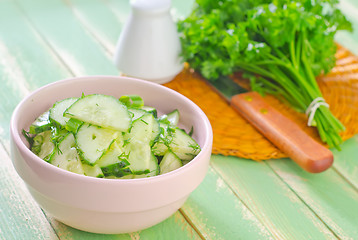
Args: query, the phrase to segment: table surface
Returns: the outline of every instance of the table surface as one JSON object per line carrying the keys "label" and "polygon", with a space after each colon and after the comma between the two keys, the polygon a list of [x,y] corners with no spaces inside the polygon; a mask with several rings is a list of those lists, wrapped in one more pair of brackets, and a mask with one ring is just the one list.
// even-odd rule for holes
{"label": "table surface", "polygon": [[[281,159],[258,162],[234,157],[212,156],[208,173],[202,184],[193,192],[182,208],[164,222],[143,231],[128,234],[114,235],[103,235],[84,232],[69,227],[59,222],[42,210],[31,197],[23,182],[16,173],[11,163],[9,147],[9,122],[13,110],[20,100],[32,91],[41,86],[54,81],[74,76],[93,75],[119,75],[118,70],[113,66],[112,57],[119,34],[130,12],[128,0],[0,0],[0,183],[0,239],[169,239],[339,239],[358,239],[358,136],[354,137],[343,144],[340,152],[334,150],[335,162],[332,168],[320,174],[310,174],[301,170],[289,159]],[[358,55],[358,30],[351,33],[340,33],[337,37],[338,42]],[[358,29],[358,3],[354,0],[342,0],[340,6],[346,15]],[[192,1],[174,0],[172,12],[174,19],[187,15],[192,8]]]}

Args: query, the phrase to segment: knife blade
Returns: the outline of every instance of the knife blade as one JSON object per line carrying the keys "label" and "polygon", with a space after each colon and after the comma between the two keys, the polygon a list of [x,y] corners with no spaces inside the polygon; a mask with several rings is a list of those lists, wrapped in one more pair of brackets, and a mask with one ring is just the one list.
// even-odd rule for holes
{"label": "knife blade", "polygon": [[208,82],[213,88],[217,92],[228,101],[233,108],[278,148],[305,170],[312,173],[317,173],[322,172],[329,168],[333,163],[333,155],[331,151],[319,143],[307,134],[294,122],[282,114],[272,106],[266,103],[265,100],[259,93],[247,90],[236,83],[229,77],[222,76],[215,81]]}

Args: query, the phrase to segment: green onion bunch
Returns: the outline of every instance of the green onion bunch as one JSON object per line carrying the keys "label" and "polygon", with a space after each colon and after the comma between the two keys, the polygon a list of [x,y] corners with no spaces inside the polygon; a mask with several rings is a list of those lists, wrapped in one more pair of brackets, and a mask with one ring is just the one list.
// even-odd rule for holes
{"label": "green onion bunch", "polygon": [[207,0],[197,0],[191,14],[185,19],[178,22],[182,46],[182,56],[191,66],[210,81],[216,81],[221,75],[228,75],[240,71],[244,72],[244,76],[250,79],[252,89],[262,94],[272,94],[287,102],[298,111],[303,112],[309,110],[308,115],[312,114],[309,125],[316,127],[322,140],[330,146],[338,148],[342,140],[339,133],[345,129],[341,122],[332,114],[324,100],[316,80],[316,76],[329,72],[335,65],[336,44],[334,40],[335,33],[339,30],[351,30],[351,25],[337,7],[338,1],[334,0],[225,0],[218,1]]}

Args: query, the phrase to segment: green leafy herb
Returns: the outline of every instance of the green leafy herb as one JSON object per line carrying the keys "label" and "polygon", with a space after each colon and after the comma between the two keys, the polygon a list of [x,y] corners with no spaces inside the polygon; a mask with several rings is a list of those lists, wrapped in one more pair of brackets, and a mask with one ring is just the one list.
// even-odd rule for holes
{"label": "green leafy herb", "polygon": [[37,134],[45,131],[50,130],[52,125],[49,119],[49,111],[47,111],[41,115],[30,125],[29,132],[31,134]]}
{"label": "green leafy herb", "polygon": [[44,142],[44,138],[42,134],[40,134],[36,135],[33,139],[32,145],[31,147],[31,151],[35,153],[37,155],[41,152],[41,148]]}
{"label": "green leafy herb", "polygon": [[34,139],[32,138],[35,138],[31,136],[29,132],[28,132],[23,129],[22,132],[23,135],[29,144],[29,145],[31,149],[32,144],[33,146]]}
{"label": "green leafy herb", "polygon": [[[322,96],[315,77],[323,73],[329,72],[335,63],[335,57],[336,45],[334,41],[334,35],[339,30],[351,30],[351,25],[337,8],[338,0],[231,0],[223,1],[197,0],[192,13],[188,18],[178,22],[178,29],[181,34],[182,56],[190,65],[208,79],[214,81],[220,76],[242,71],[249,77],[252,89],[262,94],[268,93],[284,99],[299,111],[304,112],[315,99]],[[332,114],[326,106],[320,106],[316,111],[311,126],[316,126],[323,142],[326,142],[329,146],[338,148],[342,140],[339,134],[345,128]]]}
{"label": "green leafy herb", "polygon": [[194,132],[194,127],[192,126],[188,134],[191,138]]}
{"label": "green leafy herb", "polygon": [[142,122],[147,125],[148,125],[148,123],[142,119],[140,119],[141,121]]}
{"label": "green leafy herb", "polygon": [[122,177],[126,175],[132,174],[131,170],[127,167],[123,167],[124,165],[121,161],[120,163],[116,163],[105,167],[102,167],[101,169],[105,177],[111,176]]}

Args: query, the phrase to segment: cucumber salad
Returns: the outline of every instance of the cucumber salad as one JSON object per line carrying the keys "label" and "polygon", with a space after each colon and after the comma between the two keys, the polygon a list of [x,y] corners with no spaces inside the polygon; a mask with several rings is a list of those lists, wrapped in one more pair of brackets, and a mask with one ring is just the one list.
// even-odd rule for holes
{"label": "cucumber salad", "polygon": [[30,145],[31,151],[44,160],[60,168],[82,175],[103,178],[123,178],[127,179],[149,177],[170,172],[182,166],[190,161],[199,153],[201,149],[197,142],[191,136],[192,130],[188,133],[178,127],[179,117],[179,111],[175,110],[169,113],[158,116],[155,108],[144,105],[142,98],[136,95],[124,95],[118,99],[112,96],[99,94],[83,95],[79,98],[69,98],[56,102],[51,108],[36,119],[31,125],[28,132],[23,131]]}

